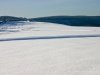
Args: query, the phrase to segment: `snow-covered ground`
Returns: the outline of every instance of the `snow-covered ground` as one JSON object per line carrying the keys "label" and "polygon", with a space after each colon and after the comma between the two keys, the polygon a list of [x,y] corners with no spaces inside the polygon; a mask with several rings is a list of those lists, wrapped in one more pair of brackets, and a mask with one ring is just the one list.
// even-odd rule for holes
{"label": "snow-covered ground", "polygon": [[50,23],[36,22],[26,22],[22,24],[20,24],[12,25],[12,23],[9,23],[2,26],[0,26],[0,75],[100,75],[100,28],[98,27],[74,27],[57,24]]}

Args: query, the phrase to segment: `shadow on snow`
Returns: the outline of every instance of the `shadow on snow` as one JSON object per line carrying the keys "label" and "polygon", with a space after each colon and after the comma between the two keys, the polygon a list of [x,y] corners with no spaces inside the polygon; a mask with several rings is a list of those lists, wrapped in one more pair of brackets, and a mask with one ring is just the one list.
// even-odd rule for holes
{"label": "shadow on snow", "polygon": [[69,35],[65,36],[49,36],[37,37],[29,37],[17,38],[10,38],[4,39],[0,39],[0,42],[7,41],[12,41],[25,40],[41,40],[45,39],[43,40],[48,39],[57,39],[70,38],[83,38],[96,37],[100,37],[100,35]]}

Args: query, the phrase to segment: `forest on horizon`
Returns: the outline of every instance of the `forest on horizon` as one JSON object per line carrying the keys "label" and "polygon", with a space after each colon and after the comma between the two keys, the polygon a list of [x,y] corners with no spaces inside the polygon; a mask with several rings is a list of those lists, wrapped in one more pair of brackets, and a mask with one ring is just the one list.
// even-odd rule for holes
{"label": "forest on horizon", "polygon": [[21,17],[6,16],[0,16],[0,24],[4,23],[2,22],[13,21],[25,21],[29,20],[29,21],[33,22],[37,21],[35,22],[46,22],[55,23],[67,25],[72,26],[87,26],[100,27],[100,16],[50,16],[46,17],[32,18],[28,18],[30,19]]}

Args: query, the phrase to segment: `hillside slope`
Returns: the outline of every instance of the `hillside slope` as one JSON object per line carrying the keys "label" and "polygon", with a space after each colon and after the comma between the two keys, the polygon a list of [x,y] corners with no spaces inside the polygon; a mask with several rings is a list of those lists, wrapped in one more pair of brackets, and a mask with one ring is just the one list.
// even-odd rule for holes
{"label": "hillside slope", "polygon": [[14,26],[9,24],[7,28],[1,28],[0,31],[0,75],[100,75],[100,45],[100,28],[98,27],[82,27],[68,26],[57,24],[41,22],[33,22],[27,23],[27,22],[25,23],[27,24]]}

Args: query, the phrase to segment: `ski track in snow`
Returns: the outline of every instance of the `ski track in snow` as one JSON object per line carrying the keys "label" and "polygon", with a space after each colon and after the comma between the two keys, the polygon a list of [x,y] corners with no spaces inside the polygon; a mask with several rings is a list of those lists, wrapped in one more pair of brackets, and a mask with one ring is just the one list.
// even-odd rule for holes
{"label": "ski track in snow", "polygon": [[9,22],[5,24],[0,26],[0,75],[100,75],[100,31],[100,27],[75,27],[67,26],[59,24],[48,23],[40,22],[17,22],[19,23],[13,22]]}

